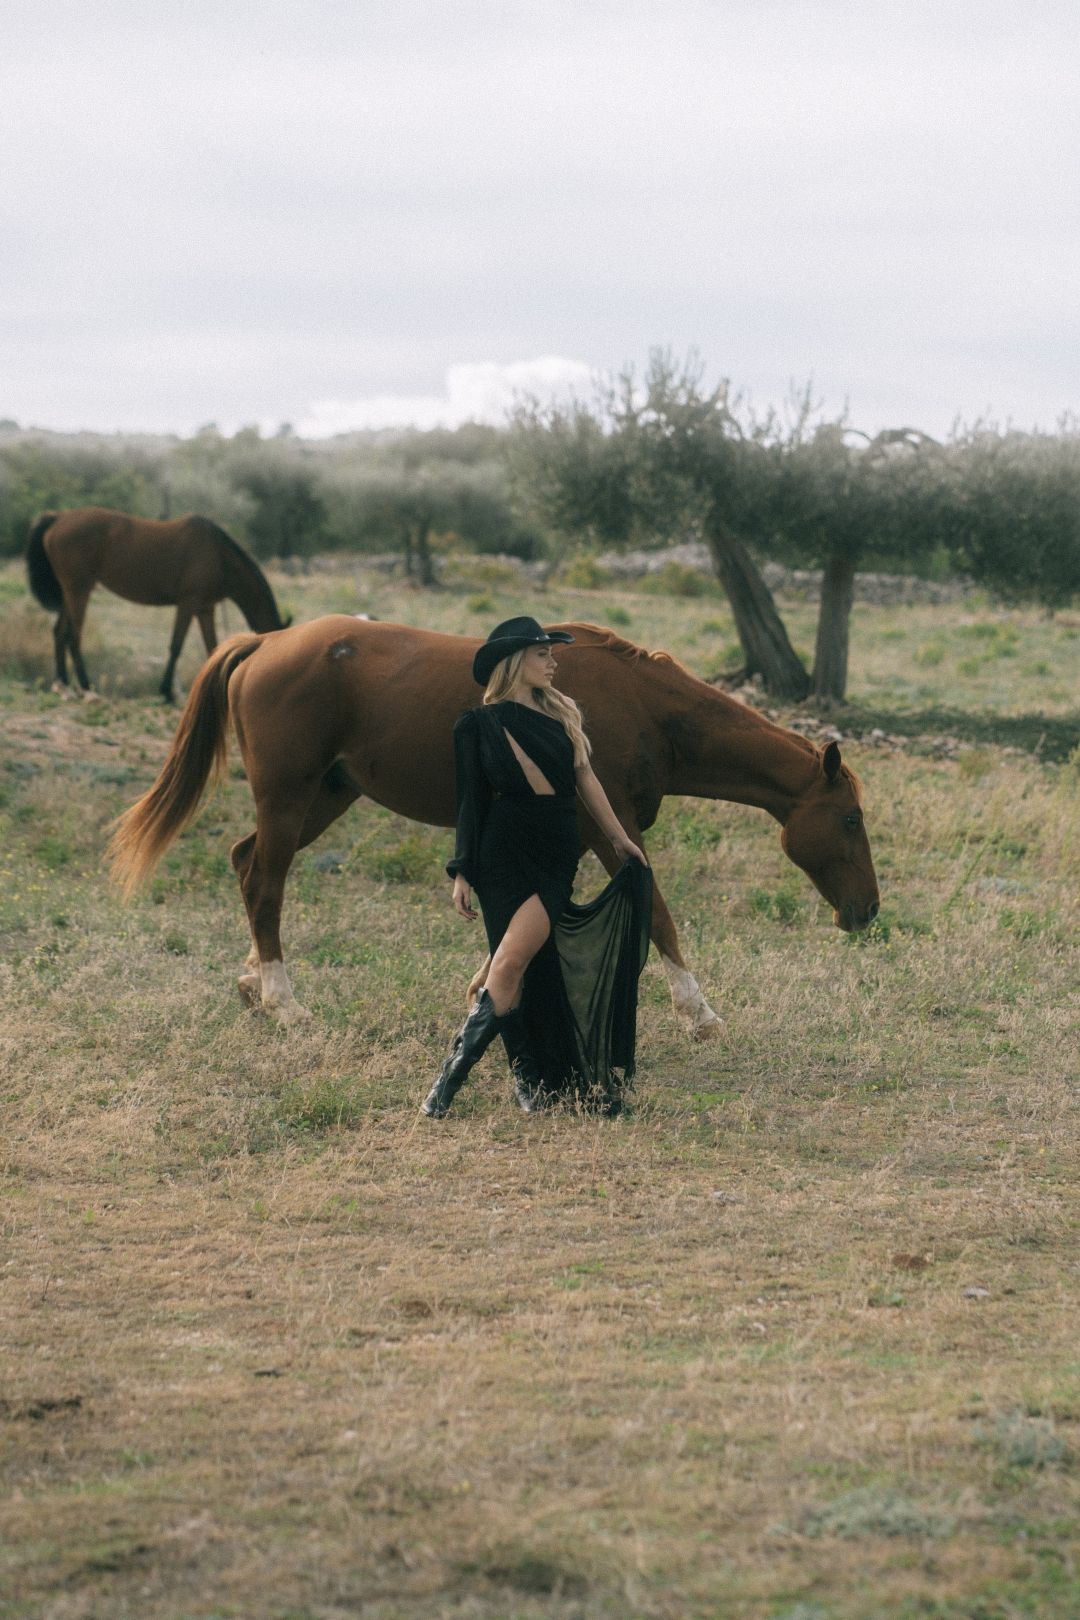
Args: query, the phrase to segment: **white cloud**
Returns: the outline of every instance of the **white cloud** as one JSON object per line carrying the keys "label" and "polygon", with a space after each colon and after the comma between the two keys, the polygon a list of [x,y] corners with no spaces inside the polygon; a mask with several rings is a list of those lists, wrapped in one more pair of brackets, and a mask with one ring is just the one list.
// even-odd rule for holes
{"label": "white cloud", "polygon": [[533,395],[545,403],[588,394],[595,374],[585,362],[557,356],[547,356],[503,364],[495,362],[463,363],[448,366],[444,393],[427,395],[381,394],[349,400],[316,400],[295,425],[302,437],[323,437],[345,432],[386,427],[455,428],[467,422],[502,424],[520,397]]}

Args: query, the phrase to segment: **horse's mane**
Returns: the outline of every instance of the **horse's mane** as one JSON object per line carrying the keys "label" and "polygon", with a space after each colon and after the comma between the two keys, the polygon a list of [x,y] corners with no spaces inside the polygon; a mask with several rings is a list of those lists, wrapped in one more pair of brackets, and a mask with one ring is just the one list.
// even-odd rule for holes
{"label": "horse's mane", "polygon": [[257,561],[249,551],[220,525],[210,519],[201,519],[213,532],[215,539],[252,572],[265,582],[265,574]]}
{"label": "horse's mane", "polygon": [[[585,622],[575,622],[557,627],[572,630],[586,645],[607,651],[630,664],[644,664],[673,668],[733,711],[748,724],[754,724],[783,733],[788,740],[797,743],[808,755],[821,756],[822,748],[810,738],[790,727],[781,726],[749,705],[739,702],[698,676],[670,653],[661,650],[651,651],[618,635],[609,628]],[[841,762],[841,771],[851,782],[858,801],[862,803],[862,783],[860,777],[846,762]]]}
{"label": "horse's mane", "polygon": [[279,621],[281,616],[271,587],[261,566],[252,554],[221,526],[212,520],[203,518],[202,522],[212,531],[216,540],[237,562],[255,590],[261,595],[264,605],[272,609]]}
{"label": "horse's mane", "polygon": [[572,627],[576,632],[589,632],[587,645],[594,646],[613,653],[626,662],[637,663],[644,661],[672,667],[693,680],[701,680],[672,654],[661,650],[651,651],[618,635],[610,629],[587,622],[575,622]]}

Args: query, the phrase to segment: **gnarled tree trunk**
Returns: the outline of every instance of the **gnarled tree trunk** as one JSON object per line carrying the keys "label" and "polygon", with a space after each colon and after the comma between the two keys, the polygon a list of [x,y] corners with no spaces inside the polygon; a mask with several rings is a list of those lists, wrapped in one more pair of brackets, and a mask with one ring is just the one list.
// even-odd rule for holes
{"label": "gnarled tree trunk", "polygon": [[850,555],[836,554],[827,557],[823,572],[812,684],[813,696],[828,701],[843,702],[846,694],[851,613],[854,595],[855,561]]}
{"label": "gnarled tree trunk", "polygon": [[760,674],[767,693],[784,701],[802,701],[811,687],[807,671],[792,646],[764,578],[743,543],[725,527],[715,522],[709,526],[708,538],[716,572],[728,596],[746,663],[747,677]]}

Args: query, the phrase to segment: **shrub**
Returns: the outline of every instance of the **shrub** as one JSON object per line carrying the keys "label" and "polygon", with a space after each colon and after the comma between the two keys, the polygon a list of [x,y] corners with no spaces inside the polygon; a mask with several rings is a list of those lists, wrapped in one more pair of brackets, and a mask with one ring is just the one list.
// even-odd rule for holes
{"label": "shrub", "polygon": [[649,594],[671,595],[688,598],[697,598],[717,592],[717,582],[697,569],[675,561],[668,561],[658,569],[650,573],[641,580],[640,589]]}
{"label": "shrub", "polygon": [[609,571],[601,566],[593,553],[579,552],[567,559],[559,569],[556,577],[559,584],[567,588],[591,590],[598,589],[611,583],[612,576]]}

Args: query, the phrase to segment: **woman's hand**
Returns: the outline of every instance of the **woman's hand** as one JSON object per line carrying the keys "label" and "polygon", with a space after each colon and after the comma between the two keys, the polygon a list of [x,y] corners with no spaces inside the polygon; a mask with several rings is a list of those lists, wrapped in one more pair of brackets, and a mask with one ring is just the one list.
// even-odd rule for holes
{"label": "woman's hand", "polygon": [[632,858],[639,861],[643,866],[648,866],[648,861],[643,851],[624,834],[611,840],[616,853],[622,862]]}
{"label": "woman's hand", "polygon": [[459,874],[454,877],[452,898],[454,907],[458,914],[468,920],[476,920],[477,913],[472,904],[471,887],[464,877]]}

